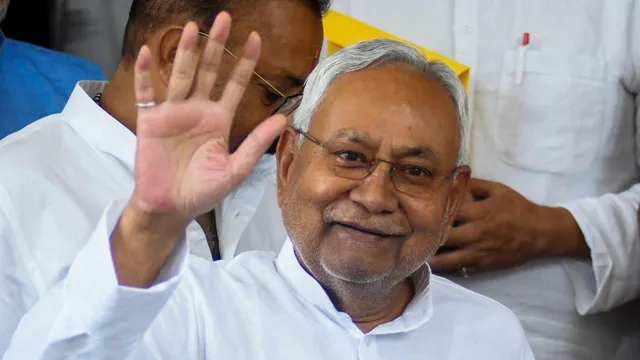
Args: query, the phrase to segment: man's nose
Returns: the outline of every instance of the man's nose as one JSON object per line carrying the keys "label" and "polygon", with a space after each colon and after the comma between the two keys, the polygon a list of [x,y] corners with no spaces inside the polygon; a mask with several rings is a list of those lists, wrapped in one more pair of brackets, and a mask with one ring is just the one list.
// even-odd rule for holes
{"label": "man's nose", "polygon": [[361,181],[359,185],[350,192],[350,199],[355,202],[359,203],[366,208],[371,213],[390,213],[396,211],[398,207],[398,202],[397,193],[390,176],[391,165],[383,162],[379,163],[371,174]]}

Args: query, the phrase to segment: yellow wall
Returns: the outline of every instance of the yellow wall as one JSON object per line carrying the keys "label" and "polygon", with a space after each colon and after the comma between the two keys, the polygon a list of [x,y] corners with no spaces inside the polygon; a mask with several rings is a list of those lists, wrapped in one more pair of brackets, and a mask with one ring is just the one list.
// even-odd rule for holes
{"label": "yellow wall", "polygon": [[426,55],[428,59],[437,59],[446,63],[454,70],[465,86],[468,90],[470,68],[463,64],[427,49],[419,46],[362,22],[339,12],[331,10],[324,20],[325,36],[328,42],[328,54],[331,55],[340,49],[354,44],[358,42],[378,38],[387,38],[404,42],[420,50]]}

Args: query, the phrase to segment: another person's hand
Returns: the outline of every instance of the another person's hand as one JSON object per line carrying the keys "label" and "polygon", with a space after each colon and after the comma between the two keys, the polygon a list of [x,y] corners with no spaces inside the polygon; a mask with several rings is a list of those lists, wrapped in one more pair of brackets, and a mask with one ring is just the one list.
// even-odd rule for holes
{"label": "another person's hand", "polygon": [[136,286],[146,286],[150,284],[183,237],[186,226],[199,215],[210,212],[230,191],[247,177],[255,164],[286,124],[286,118],[275,115],[257,127],[233,154],[229,153],[229,135],[235,111],[250,80],[260,52],[260,37],[253,32],[246,41],[243,54],[220,99],[216,101],[210,99],[232,21],[227,13],[221,13],[213,24],[207,44],[198,60],[198,27],[192,22],[185,27],[178,47],[165,102],[156,106],[150,71],[151,54],[147,47],[142,47],[135,66],[136,99],[138,108],[137,129],[137,148],[135,168],[135,188],[134,193],[113,235],[112,244],[114,259],[121,284]]}
{"label": "another person's hand", "polygon": [[476,179],[472,179],[469,184],[470,196],[460,209],[456,221],[442,250],[428,262],[435,273],[453,273],[467,276],[476,273],[516,266],[533,259],[551,256],[563,256],[588,257],[588,250],[577,225],[571,214],[566,209],[540,206],[531,202],[509,187],[498,183]]}

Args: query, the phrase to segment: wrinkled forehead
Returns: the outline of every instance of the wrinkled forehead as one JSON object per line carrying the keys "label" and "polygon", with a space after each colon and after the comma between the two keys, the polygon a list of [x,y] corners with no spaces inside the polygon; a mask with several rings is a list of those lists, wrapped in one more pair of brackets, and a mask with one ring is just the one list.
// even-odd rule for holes
{"label": "wrinkled forehead", "polygon": [[312,119],[309,132],[324,142],[337,137],[356,137],[393,155],[411,149],[422,149],[432,153],[443,164],[455,164],[460,146],[460,133],[455,106],[446,89],[428,75],[402,66],[382,66],[343,75],[330,86]]}

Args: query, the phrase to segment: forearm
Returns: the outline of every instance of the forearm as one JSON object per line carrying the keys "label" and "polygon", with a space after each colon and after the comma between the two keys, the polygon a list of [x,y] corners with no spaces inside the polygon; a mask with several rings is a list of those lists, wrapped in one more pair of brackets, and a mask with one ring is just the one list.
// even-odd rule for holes
{"label": "forearm", "polygon": [[583,233],[591,255],[591,272],[572,271],[569,275],[575,287],[578,309],[582,313],[591,313],[607,310],[640,296],[640,240],[639,236],[636,211],[640,197],[640,185],[636,184],[628,190],[618,194],[606,194],[599,197],[581,199],[562,205],[572,214]]}
{"label": "forearm", "polygon": [[140,288],[146,288],[151,286],[170,257],[179,245],[184,236],[188,221],[164,214],[151,214],[142,210],[134,196],[128,204],[111,236],[111,251],[119,285]]}
{"label": "forearm", "polygon": [[583,233],[573,216],[567,209],[560,207],[549,207],[541,206],[539,209],[538,221],[535,225],[536,230],[541,246],[543,257],[570,257],[578,259],[590,259],[590,250]]}

